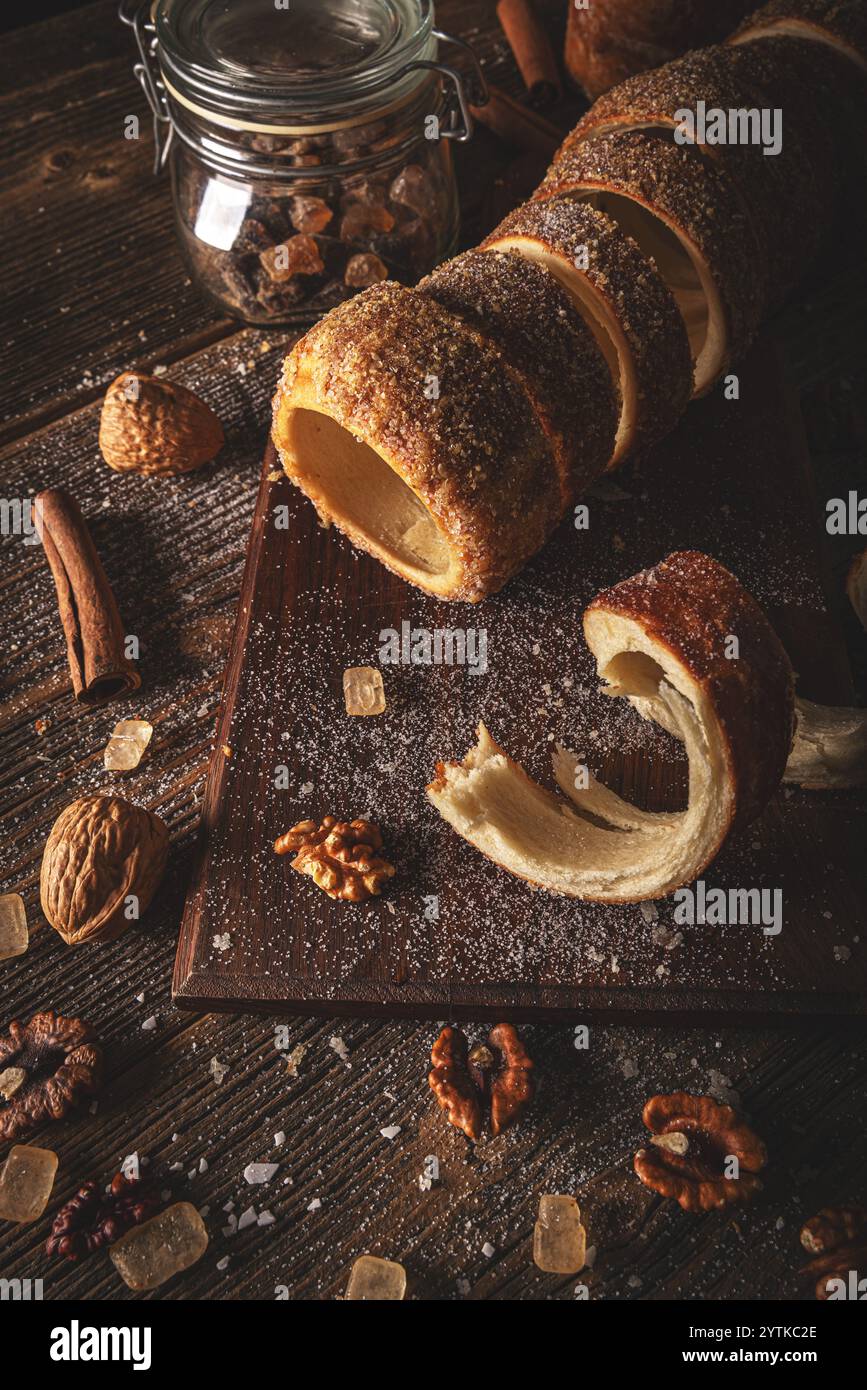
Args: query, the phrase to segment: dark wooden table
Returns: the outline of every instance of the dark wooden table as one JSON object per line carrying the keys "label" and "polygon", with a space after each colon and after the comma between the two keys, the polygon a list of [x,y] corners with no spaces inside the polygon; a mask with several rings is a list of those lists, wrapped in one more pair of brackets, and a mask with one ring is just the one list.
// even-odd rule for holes
{"label": "dark wooden table", "polygon": [[[594,1028],[587,1051],[576,1051],[569,1026],[528,1030],[543,1085],[530,1121],[471,1155],[432,1104],[425,1078],[434,1028],[409,1022],[281,1021],[181,1014],[169,1002],[173,955],[256,487],[270,398],[286,334],[250,332],[212,314],[191,286],[175,248],[167,183],[151,177],[150,125],[113,0],[10,35],[0,55],[4,117],[2,290],[3,497],[24,498],[53,483],[69,487],[82,502],[128,625],[141,639],[144,685],[134,698],[92,713],[73,705],[51,582],[41,550],[4,537],[0,581],[3,666],[0,690],[0,889],[24,894],[34,935],[27,955],[0,965],[0,1025],[51,1006],[95,1024],[107,1053],[107,1082],[97,1108],[34,1136],[57,1150],[62,1163],[48,1216],[88,1177],[105,1183],[130,1152],[146,1158],[163,1185],[205,1209],[212,1245],[202,1262],[155,1296],[183,1299],[311,1299],[341,1296],[353,1258],[366,1250],[404,1262],[413,1298],[572,1299],[576,1280],[542,1275],[531,1262],[530,1239],[540,1192],[576,1192],[597,1254],[584,1278],[594,1299],[805,1298],[812,1292],[798,1276],[800,1223],[825,1203],[867,1199],[867,1041],[862,1032]],[[38,874],[44,839],[56,815],[74,796],[106,785],[101,752],[117,717],[149,717],[156,729],[147,761],[120,789],[160,812],[173,831],[171,872],[147,918],[115,944],[67,948],[39,917]],[[863,480],[864,273],[825,265],[773,326],[804,409],[817,480],[817,528],[827,499]],[[643,1189],[630,1171],[647,1095],[677,1088],[739,1096],[773,1156],[763,1197],[748,1211],[691,1218]],[[98,410],[103,388],[120,370],[160,365],[207,397],[228,427],[228,446],[215,464],[186,479],[157,484],[111,474],[97,451]],[[76,1266],[46,1260],[47,1218],[0,1234],[0,1276],[43,1279],[45,1299],[131,1297],[103,1254]],[[484,131],[458,156],[468,244],[535,180],[533,171]],[[476,43],[493,80],[516,93],[521,83],[488,3],[442,0],[440,21]],[[842,580],[854,542],[835,540],[827,558],[862,698],[867,640],[844,603]],[[223,1236],[229,1202],[272,1212],[274,1223]],[[281,1171],[268,1187],[250,1188],[242,1176],[248,1162],[279,1159]],[[440,1160],[440,1182],[422,1192],[418,1180],[430,1153]],[[142,140],[123,140],[123,118],[141,116]],[[285,1056],[300,1043],[307,1047],[293,1080]],[[864,817],[865,802],[854,794],[841,802],[852,817]],[[567,102],[554,116],[567,126],[579,105]],[[218,1086],[209,1069],[214,1056],[229,1069]],[[563,5],[548,3],[554,33]]]}

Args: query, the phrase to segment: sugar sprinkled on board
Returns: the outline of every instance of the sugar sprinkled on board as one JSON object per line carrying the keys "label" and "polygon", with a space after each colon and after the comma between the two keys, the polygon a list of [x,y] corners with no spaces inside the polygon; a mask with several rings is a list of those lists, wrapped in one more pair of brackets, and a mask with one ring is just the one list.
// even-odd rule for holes
{"label": "sugar sprinkled on board", "polygon": [[263,1184],[271,1181],[279,1169],[279,1165],[275,1163],[251,1162],[244,1170],[243,1176],[246,1182],[251,1185]]}

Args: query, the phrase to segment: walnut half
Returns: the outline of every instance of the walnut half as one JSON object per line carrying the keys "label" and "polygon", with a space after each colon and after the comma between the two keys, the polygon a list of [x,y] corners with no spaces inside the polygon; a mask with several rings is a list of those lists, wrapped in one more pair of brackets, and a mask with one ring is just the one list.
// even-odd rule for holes
{"label": "walnut half", "polygon": [[[634,1159],[634,1170],[644,1185],[663,1196],[673,1198],[684,1210],[692,1212],[713,1210],[735,1203],[749,1201],[762,1185],[757,1175],[768,1160],[764,1143],[731,1107],[719,1104],[711,1098],[678,1093],[653,1096],[644,1106],[643,1121],[651,1133],[650,1148],[638,1150]],[[726,1175],[726,1160],[737,1158],[738,1177]]]}
{"label": "walnut half", "polygon": [[484,1109],[489,1103],[491,1133],[495,1137],[519,1121],[535,1094],[534,1064],[513,1025],[501,1022],[490,1031],[488,1045],[477,1045],[469,1055],[466,1037],[460,1029],[450,1026],[443,1028],[432,1049],[429,1085],[450,1124],[462,1130],[471,1141],[477,1142],[481,1136]]}
{"label": "walnut half", "polygon": [[857,1271],[862,1278],[867,1271],[867,1209],[862,1206],[838,1207],[826,1207],[804,1224],[800,1236],[801,1244],[814,1258],[800,1272],[816,1279],[815,1294],[817,1300],[824,1301],[840,1296],[834,1292],[833,1281],[841,1281],[845,1287],[850,1271]]}
{"label": "walnut half", "polygon": [[25,1024],[13,1020],[6,1035],[0,1035],[0,1071],[22,1073],[11,1094],[5,1088],[6,1104],[0,1103],[0,1142],[14,1140],[31,1132],[47,1121],[62,1119],[70,1109],[97,1090],[101,1079],[102,1055],[90,1026],[80,1019],[68,1018],[49,1010],[36,1014]]}
{"label": "walnut half", "polygon": [[293,853],[292,868],[313,878],[318,887],[333,899],[357,902],[379,894],[383,885],[395,872],[394,865],[376,852],[384,848],[381,833],[374,823],[361,818],[348,822],[327,815],[318,826],[314,820],[301,821],[275,841],[275,852],[279,855]]}

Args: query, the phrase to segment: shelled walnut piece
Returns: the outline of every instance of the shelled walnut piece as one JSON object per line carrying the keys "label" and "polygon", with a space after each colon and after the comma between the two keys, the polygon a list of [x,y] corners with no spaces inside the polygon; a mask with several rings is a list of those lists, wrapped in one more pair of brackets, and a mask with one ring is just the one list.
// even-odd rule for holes
{"label": "shelled walnut piece", "polygon": [[848,1277],[851,1271],[856,1271],[861,1279],[867,1274],[867,1208],[861,1206],[825,1207],[815,1216],[805,1223],[800,1235],[801,1244],[814,1258],[800,1272],[816,1278],[815,1295],[818,1300],[824,1301],[836,1298],[837,1292],[831,1285],[832,1281],[839,1280],[846,1291],[840,1297],[848,1297]]}
{"label": "shelled walnut piece", "polygon": [[105,461],[116,471],[156,476],[189,472],[212,460],[223,446],[224,434],[218,417],[195,393],[174,382],[137,372],[124,372],[109,387],[103,402],[99,433],[99,445]]}
{"label": "shelled walnut piece", "polygon": [[[757,1175],[767,1163],[767,1152],[764,1144],[749,1126],[731,1107],[719,1104],[711,1098],[677,1092],[670,1095],[658,1095],[648,1100],[643,1111],[643,1121],[652,1134],[649,1149],[641,1148],[634,1157],[634,1170],[644,1185],[662,1196],[675,1199],[686,1212],[707,1211],[750,1201],[763,1184]],[[728,1177],[725,1173],[726,1161],[733,1158],[738,1162],[738,1177]]]}
{"label": "shelled walnut piece", "polygon": [[383,848],[382,836],[376,824],[362,818],[347,822],[327,815],[319,824],[312,820],[301,821],[275,840],[274,850],[279,855],[292,853],[291,867],[300,873],[308,875],[330,898],[358,902],[379,894],[384,883],[396,873],[395,866],[376,852]]}
{"label": "shelled walnut piece", "polygon": [[[427,792],[430,801],[457,833],[505,871],[559,895],[608,902],[638,902],[662,897],[697,877],[733,831],[758,816],[780,784],[793,739],[793,672],[784,650],[758,604],[722,565],[699,552],[682,552],[598,595],[584,613],[584,633],[607,695],[627,699],[643,718],[651,719],[684,743],[689,763],[689,800],[685,811],[659,814],[638,809],[605,787],[564,748],[556,746],[553,775],[568,801],[539,786],[499,747],[483,724],[476,744],[461,761],[440,762]],[[726,641],[726,633],[739,634],[739,658],[730,661]]]}
{"label": "shelled walnut piece", "polygon": [[0,1072],[24,1072],[24,1080],[19,1079],[5,1105],[0,1101],[0,1142],[14,1140],[29,1133],[48,1121],[61,1119],[74,1107],[95,1093],[100,1084],[102,1071],[102,1052],[89,1025],[80,1019],[68,1018],[50,1010],[35,1014],[25,1025],[13,1020],[6,1034],[0,1035]]}
{"label": "shelled walnut piece", "polygon": [[121,1171],[114,1176],[107,1193],[96,1181],[85,1182],[54,1216],[50,1235],[46,1243],[46,1254],[76,1262],[104,1246],[112,1244],[131,1228],[142,1224],[158,1212],[165,1204],[148,1180],[129,1178]]}
{"label": "shelled walnut piece", "polygon": [[488,1039],[489,1047],[480,1044],[469,1053],[466,1037],[460,1029],[449,1025],[443,1028],[431,1051],[432,1069],[429,1074],[429,1085],[450,1124],[460,1129],[473,1142],[478,1142],[482,1134],[484,1111],[489,1106],[491,1134],[495,1137],[518,1122],[530,1104],[535,1093],[534,1064],[513,1025],[501,1022],[491,1029]]}
{"label": "shelled walnut piece", "polygon": [[468,1070],[468,1043],[462,1031],[451,1026],[445,1026],[434,1043],[431,1053],[432,1069],[429,1074],[429,1086],[451,1125],[459,1129],[474,1143],[482,1136],[482,1110],[480,1094]]}
{"label": "shelled walnut piece", "polygon": [[44,850],[40,879],[41,906],[46,918],[69,946],[91,940],[113,940],[146,911],[162,878],[168,854],[169,836],[165,823],[156,814],[116,796],[97,794],[80,798],[65,808],[53,825]]}

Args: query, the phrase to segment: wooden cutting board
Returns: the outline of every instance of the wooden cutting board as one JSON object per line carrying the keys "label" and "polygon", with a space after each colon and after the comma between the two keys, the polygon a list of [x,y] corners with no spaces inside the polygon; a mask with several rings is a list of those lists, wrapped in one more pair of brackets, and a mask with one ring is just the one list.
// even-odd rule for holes
{"label": "wooden cutting board", "polygon": [[[447,605],[420,594],[317,522],[312,506],[275,471],[273,451],[267,450],[204,808],[201,850],[186,904],[175,967],[174,994],[179,1005],[215,1010],[533,1020],[568,1016],[704,1022],[864,1016],[867,982],[867,887],[863,816],[848,796],[782,791],[761,819],[729,844],[703,875],[706,886],[781,890],[783,931],[772,937],[756,926],[677,926],[672,901],[659,902],[655,922],[637,906],[607,906],[553,898],[509,877],[456,837],[424,799],[437,759],[464,756],[479,718],[532,775],[549,785],[553,741],[576,750],[613,788],[655,810],[682,806],[687,782],[679,746],[621,702],[603,698],[581,632],[581,611],[597,591],[681,548],[703,548],[731,568],[764,605],[791,655],[802,695],[828,703],[851,702],[846,654],[824,598],[819,528],[822,511],[812,496],[800,417],[770,345],[761,344],[741,369],[739,400],[713,396],[691,407],[676,434],[591,494],[588,530],[568,519],[546,549],[500,594],[478,606]],[[302,818],[332,814],[375,818],[398,871],[383,897],[359,905],[333,902],[273,852],[274,837]],[[341,675],[347,666],[378,665],[382,631],[402,631],[402,623],[431,631],[462,626],[487,633],[487,672],[446,664],[384,666],[388,710],[380,717],[350,718],[344,712]]]}

